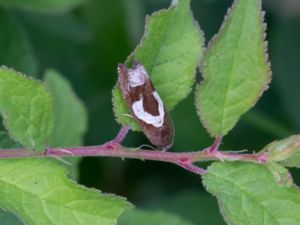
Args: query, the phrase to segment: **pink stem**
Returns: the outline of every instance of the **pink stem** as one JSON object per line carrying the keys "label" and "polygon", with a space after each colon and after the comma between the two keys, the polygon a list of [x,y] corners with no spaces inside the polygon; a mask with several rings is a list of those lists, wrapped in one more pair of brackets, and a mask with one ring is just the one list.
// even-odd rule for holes
{"label": "pink stem", "polygon": [[179,166],[191,172],[202,176],[202,175],[206,174],[207,171],[204,169],[199,167],[192,164],[178,163]]}
{"label": "pink stem", "polygon": [[12,150],[0,149],[0,158],[9,158],[32,157],[52,157],[75,156],[98,156],[107,157],[130,158],[135,159],[159,161],[172,163],[178,165],[187,170],[196,174],[203,175],[206,171],[203,169],[192,164],[196,162],[217,160],[226,161],[247,161],[259,163],[266,163],[266,157],[261,154],[241,154],[229,152],[213,151],[207,151],[212,148],[209,148],[202,151],[192,152],[169,152],[140,149],[133,151],[116,143],[108,142],[108,143],[98,146],[77,147],[69,148],[49,148],[44,152],[39,152],[17,149]]}
{"label": "pink stem", "polygon": [[130,129],[130,126],[122,126],[122,127],[117,135],[113,140],[113,142],[118,143],[116,144],[121,144],[125,138],[127,134]]}
{"label": "pink stem", "polygon": [[145,150],[141,149],[133,151],[122,146],[117,144],[111,146],[111,142],[103,145],[97,146],[82,147],[70,148],[58,148],[48,149],[47,156],[56,156],[60,157],[65,156],[93,156],[112,157],[127,158],[131,158],[145,160],[149,160],[169,162],[176,162],[183,159],[189,158],[189,159],[194,157],[196,153],[194,152],[181,153],[165,152],[161,151]]}
{"label": "pink stem", "polygon": [[45,153],[27,150],[17,149],[0,149],[0,158],[10,158],[33,157],[52,156],[56,157],[73,156],[95,156],[110,157],[129,158],[145,160],[161,161],[168,162],[172,162],[177,163],[181,161],[190,161],[191,163],[198,162],[219,160],[224,161],[248,161],[261,163],[265,163],[266,161],[265,157],[261,154],[241,154],[229,152],[220,151],[217,153],[211,153],[206,151],[188,152],[168,152],[148,150],[140,149],[133,151],[120,145],[111,145],[108,143],[103,145],[97,146],[76,147],[70,148],[49,148]]}
{"label": "pink stem", "polygon": [[219,151],[219,147],[222,141],[222,136],[218,137],[216,137],[214,142],[209,148],[207,151],[210,153],[214,153]]}

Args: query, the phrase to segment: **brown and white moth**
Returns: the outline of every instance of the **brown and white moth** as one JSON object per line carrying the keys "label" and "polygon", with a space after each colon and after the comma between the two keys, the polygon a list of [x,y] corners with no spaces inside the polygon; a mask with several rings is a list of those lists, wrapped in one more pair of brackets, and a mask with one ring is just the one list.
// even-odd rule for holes
{"label": "brown and white moth", "polygon": [[165,110],[162,100],[155,89],[143,65],[137,61],[134,61],[132,69],[122,64],[118,64],[118,82],[124,99],[133,117],[137,122],[143,131],[145,135],[153,145],[157,146],[159,149],[166,150],[170,148],[173,142],[173,126],[168,114]]}

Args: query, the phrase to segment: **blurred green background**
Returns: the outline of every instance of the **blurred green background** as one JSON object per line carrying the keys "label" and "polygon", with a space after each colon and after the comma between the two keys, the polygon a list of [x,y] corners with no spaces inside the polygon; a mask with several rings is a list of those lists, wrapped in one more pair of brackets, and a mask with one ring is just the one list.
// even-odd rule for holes
{"label": "blurred green background", "polygon": [[[46,69],[53,68],[62,73],[71,83],[76,92],[86,105],[89,115],[88,131],[85,137],[85,145],[97,145],[112,139],[117,133],[120,127],[114,120],[111,102],[111,90],[117,79],[116,67],[118,63],[123,62],[136,46],[143,33],[145,16],[170,5],[170,0],[88,0],[66,11],[52,13],[9,6],[0,8],[0,63],[40,79]],[[221,148],[231,150],[249,149],[250,151],[259,150],[271,141],[299,133],[300,125],[300,0],[265,0],[263,6],[266,11],[267,35],[269,53],[273,74],[273,79],[269,89],[263,96],[255,108],[246,114],[224,140]],[[189,173],[176,166],[164,163],[102,158],[84,158],[80,164],[79,182],[89,187],[97,188],[103,191],[124,196],[137,206],[148,209],[162,209],[175,213],[196,224],[224,224],[217,207],[217,200],[206,193],[198,176]],[[202,127],[195,111],[192,94],[171,112],[176,132],[175,141],[171,151],[184,151],[201,149],[210,145],[213,141]],[[192,0],[192,8],[194,15],[204,32],[207,43],[218,30],[226,12],[232,1],[218,0]],[[125,145],[133,147],[148,143],[141,133],[130,133],[125,141]],[[292,171],[296,182],[300,183],[300,171]],[[202,78],[198,73],[198,81]]]}

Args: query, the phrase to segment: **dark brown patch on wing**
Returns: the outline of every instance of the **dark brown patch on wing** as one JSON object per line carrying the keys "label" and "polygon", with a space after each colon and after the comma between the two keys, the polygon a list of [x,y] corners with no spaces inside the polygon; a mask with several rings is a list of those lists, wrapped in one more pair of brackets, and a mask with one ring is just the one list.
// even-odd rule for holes
{"label": "dark brown patch on wing", "polygon": [[150,113],[150,114],[155,116],[159,115],[158,107],[158,103],[153,94],[154,90],[155,91],[152,85],[150,80],[147,80],[146,84],[144,85],[143,100],[143,106],[146,112]]}

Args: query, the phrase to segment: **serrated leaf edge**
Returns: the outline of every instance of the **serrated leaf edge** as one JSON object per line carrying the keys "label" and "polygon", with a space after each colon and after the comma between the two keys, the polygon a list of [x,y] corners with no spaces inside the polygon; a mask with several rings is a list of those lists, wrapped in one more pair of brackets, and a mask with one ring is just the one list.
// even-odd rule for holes
{"label": "serrated leaf edge", "polygon": [[[207,191],[217,198],[218,203],[220,211],[226,223],[229,225],[231,224],[228,218],[228,216],[226,216],[224,204],[221,202],[220,197],[218,194],[214,194],[208,191],[206,184],[203,181],[203,185]],[[265,211],[266,212],[273,217],[272,213],[266,210],[267,208],[265,207],[261,204],[257,203],[257,201],[252,198],[250,194],[250,197],[249,194],[238,186],[224,178],[216,175],[212,173],[210,173],[210,174],[223,180],[226,182],[233,184],[240,192],[246,194],[251,199],[258,205],[264,209]],[[270,174],[273,177],[274,181],[278,186],[279,187],[281,187],[277,181],[272,173],[269,168],[265,167],[266,169]],[[209,166],[207,170],[209,174],[209,169],[209,168],[217,164],[222,164],[219,162],[215,162]],[[232,163],[243,163],[241,162],[229,162]],[[203,180],[205,179],[205,175],[204,174]],[[253,163],[248,163],[251,164],[255,164]],[[277,221],[277,217],[275,220]],[[261,164],[260,166],[262,166]]]}
{"label": "serrated leaf edge", "polygon": [[[43,85],[42,86],[49,95],[50,97],[50,104],[53,106],[53,97],[51,92],[47,86],[41,81],[30,76],[25,75],[25,74],[15,70],[15,69],[7,67],[8,66],[2,65],[0,67],[0,73],[3,71],[8,71],[14,73],[15,75],[23,77],[36,83],[39,85]],[[2,115],[3,119],[3,124],[10,138],[18,143],[23,146],[24,146],[17,137],[13,137],[7,126],[6,121],[8,117],[3,111],[0,107],[0,114]],[[52,133],[54,126],[54,120],[53,122],[49,127],[49,132],[47,136],[45,136],[45,139],[44,144],[47,143],[47,139],[49,138]],[[51,107],[51,111],[50,114],[54,115],[53,108],[53,107]],[[35,150],[37,149],[32,149]],[[27,147],[26,145],[25,147]]]}
{"label": "serrated leaf edge", "polygon": [[[200,35],[200,39],[202,39],[202,42],[200,47],[200,51],[201,55],[198,64],[194,70],[194,79],[190,81],[189,82],[189,91],[188,89],[185,97],[184,97],[174,105],[172,109],[167,109],[168,112],[172,111],[178,104],[179,103],[190,95],[192,90],[193,90],[193,84],[195,83],[196,79],[196,75],[198,70],[197,68],[201,65],[201,61],[204,55],[205,45],[205,35],[201,28],[199,24],[195,19],[193,13],[191,9],[191,1],[189,0],[189,11],[193,18],[193,25],[198,31]],[[130,64],[137,50],[144,42],[148,37],[149,33],[149,29],[146,29],[149,27],[149,23],[150,17],[155,17],[168,12],[169,10],[173,10],[177,5],[179,1],[172,1],[172,2],[171,6],[165,9],[162,9],[153,13],[149,16],[148,14],[145,19],[144,33],[139,43],[134,50],[127,58],[124,63],[128,66]],[[113,110],[115,119],[119,124],[123,125],[116,115],[116,102],[115,102],[113,97],[112,96],[113,102]],[[116,88],[115,86],[118,86],[118,82],[111,91],[113,92],[113,89]],[[142,130],[138,130],[134,129],[133,131],[140,131]],[[150,75],[151,77],[151,72]]]}
{"label": "serrated leaf edge", "polygon": [[[64,182],[71,184],[73,187],[74,188],[80,188],[82,192],[83,191],[87,191],[91,193],[98,194],[99,196],[106,197],[112,197],[112,198],[124,201],[123,204],[124,206],[127,205],[127,207],[132,208],[135,206],[132,203],[128,202],[126,198],[121,196],[118,196],[114,194],[108,193],[104,193],[97,189],[93,188],[88,188],[78,183],[77,184],[75,180],[69,178],[69,172],[67,168],[56,160],[56,159],[48,159],[48,163],[51,160],[51,163],[56,166],[59,167],[60,171],[59,172],[60,177],[64,180]],[[5,209],[1,208],[1,209],[12,213],[15,215],[25,224],[25,221],[22,216],[18,215],[18,213]],[[22,190],[25,192],[27,192],[27,194],[32,195],[38,199],[41,197],[33,193],[26,191]],[[68,207],[62,205],[61,207],[68,209]],[[124,209],[123,211],[119,216],[125,211]],[[15,159],[10,159],[13,160]],[[14,186],[16,185],[11,185]]]}
{"label": "serrated leaf edge", "polygon": [[[266,75],[267,79],[256,99],[253,102],[249,109],[244,113],[240,116],[240,118],[254,106],[263,94],[269,87],[269,85],[271,81],[272,73],[271,68],[271,64],[269,60],[268,47],[268,43],[266,40],[266,34],[267,26],[264,19],[265,15],[265,11],[261,11],[261,32],[260,30],[261,35],[261,39],[264,44],[265,64],[266,62],[267,67],[267,71]],[[202,67],[203,66],[206,52],[213,46],[215,42],[219,40],[224,28],[226,23],[229,19],[232,12],[236,7],[236,4],[237,6],[239,0],[234,0],[233,4],[232,5],[227,11],[221,26],[217,33],[213,37],[209,42],[207,48],[205,48],[204,55],[199,65],[199,71],[202,75],[203,74]],[[204,78],[201,82],[196,85],[195,92],[195,104],[197,113],[203,126],[208,132],[211,137],[221,137],[226,135],[233,129],[235,125],[238,121],[233,125],[232,129],[228,130],[226,133],[222,133],[217,135],[214,135],[211,129],[209,128],[204,120],[201,115],[203,114],[203,113],[200,106],[199,105],[200,92],[202,86],[204,85],[205,80]],[[260,4],[260,9],[263,1],[259,0],[257,4]]]}
{"label": "serrated leaf edge", "polygon": [[[200,35],[200,39],[202,39],[202,42],[200,46],[200,54],[201,54],[199,58],[198,66],[195,67],[193,80],[189,80],[189,90],[187,90],[186,95],[185,97],[184,97],[174,105],[174,106],[166,110],[169,112],[175,109],[175,108],[178,104],[179,103],[188,97],[191,93],[193,89],[193,85],[196,81],[196,76],[198,69],[197,69],[201,64],[202,59],[203,59],[205,47],[205,35],[201,28],[199,24],[195,18],[193,12],[191,8],[191,0],[188,0],[189,8],[189,12],[192,17],[193,21],[193,27],[198,30],[198,31]],[[162,9],[153,13],[149,16],[149,15],[146,16],[144,29],[145,31],[139,43],[134,50],[127,58],[125,61],[126,65],[130,64],[138,48],[147,40],[149,33],[149,29],[146,29],[149,27],[149,23],[150,17],[155,17],[168,12],[175,9],[180,0],[176,0],[172,1],[171,6],[165,9]],[[149,74],[151,78],[151,71],[149,71]]]}

